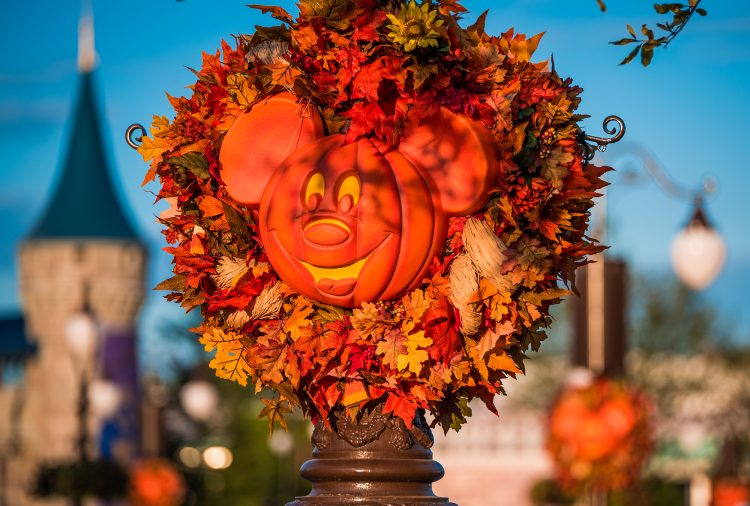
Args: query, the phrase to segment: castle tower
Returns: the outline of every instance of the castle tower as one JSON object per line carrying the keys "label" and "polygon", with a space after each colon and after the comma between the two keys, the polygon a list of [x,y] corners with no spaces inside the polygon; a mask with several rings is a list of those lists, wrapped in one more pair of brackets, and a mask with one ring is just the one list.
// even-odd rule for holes
{"label": "castle tower", "polygon": [[86,366],[92,377],[114,381],[120,388],[123,399],[119,412],[109,420],[89,419],[90,435],[89,453],[128,462],[137,454],[139,438],[139,407],[135,337],[135,321],[143,299],[146,254],[117,199],[101,133],[102,123],[96,98],[94,72],[96,60],[92,16],[85,12],[79,27],[79,89],[60,175],[46,209],[34,230],[20,248],[20,288],[27,333],[37,343],[38,353],[25,370],[25,402],[20,421],[20,455],[10,466],[13,475],[8,482],[17,486],[11,504],[37,504],[27,495],[39,465],[46,462],[70,461],[77,458],[76,441],[79,429],[77,410],[81,365],[73,357],[65,336],[66,324],[74,314],[87,313],[96,323],[99,335],[97,352]]}

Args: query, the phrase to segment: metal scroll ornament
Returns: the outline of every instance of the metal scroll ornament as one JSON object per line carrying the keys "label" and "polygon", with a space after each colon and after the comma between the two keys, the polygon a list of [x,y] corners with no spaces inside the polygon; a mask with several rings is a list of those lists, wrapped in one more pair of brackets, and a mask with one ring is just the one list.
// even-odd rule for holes
{"label": "metal scroll ornament", "polygon": [[620,141],[624,136],[626,129],[624,121],[619,116],[611,115],[604,119],[603,124],[603,129],[606,134],[611,135],[611,137],[602,137],[587,135],[585,131],[580,131],[578,137],[578,141],[581,145],[583,149],[584,164],[588,164],[594,157],[597,151],[602,152],[606,151],[608,145]]}
{"label": "metal scroll ornament", "polygon": [[138,149],[143,142],[143,138],[146,134],[145,128],[141,124],[135,123],[127,127],[125,135],[126,141],[129,146],[134,149]]}

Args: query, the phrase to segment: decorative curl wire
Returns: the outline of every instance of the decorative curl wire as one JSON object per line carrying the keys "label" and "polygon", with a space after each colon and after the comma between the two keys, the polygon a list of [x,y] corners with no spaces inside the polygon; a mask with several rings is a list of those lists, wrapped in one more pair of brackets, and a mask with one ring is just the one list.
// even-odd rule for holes
{"label": "decorative curl wire", "polygon": [[623,137],[626,131],[625,123],[620,117],[613,115],[609,115],[603,122],[603,128],[604,132],[613,137],[600,137],[588,135],[583,130],[579,131],[577,140],[583,149],[584,161],[585,166],[594,158],[596,151],[602,152],[606,151],[608,145],[620,141]]}
{"label": "decorative curl wire", "polygon": [[[129,126],[126,131],[125,135],[126,141],[129,146],[134,149],[138,149],[143,141],[143,136],[146,135],[146,129],[140,124],[136,123]],[[139,131],[141,132],[137,135],[135,134]]]}

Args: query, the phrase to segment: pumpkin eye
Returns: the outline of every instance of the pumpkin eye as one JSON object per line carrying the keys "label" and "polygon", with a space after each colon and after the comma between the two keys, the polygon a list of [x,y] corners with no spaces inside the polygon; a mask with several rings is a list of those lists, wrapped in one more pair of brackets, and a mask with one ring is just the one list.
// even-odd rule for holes
{"label": "pumpkin eye", "polygon": [[337,199],[339,207],[342,212],[346,212],[356,205],[360,196],[360,183],[359,178],[355,175],[349,175],[343,180],[339,186]]}
{"label": "pumpkin eye", "polygon": [[304,202],[307,207],[312,210],[316,209],[320,203],[325,192],[325,181],[322,174],[315,172],[310,178],[306,186]]}

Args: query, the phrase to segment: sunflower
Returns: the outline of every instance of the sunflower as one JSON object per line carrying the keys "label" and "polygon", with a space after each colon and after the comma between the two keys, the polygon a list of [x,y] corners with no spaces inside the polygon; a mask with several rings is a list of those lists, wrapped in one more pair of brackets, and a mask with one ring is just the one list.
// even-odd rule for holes
{"label": "sunflower", "polygon": [[389,31],[387,36],[393,43],[403,46],[404,51],[409,52],[419,48],[437,47],[440,34],[434,30],[443,24],[443,20],[436,20],[437,11],[431,8],[430,1],[424,1],[421,5],[417,5],[416,0],[412,0],[402,5],[397,16],[392,14],[387,16],[391,23],[388,27]]}

